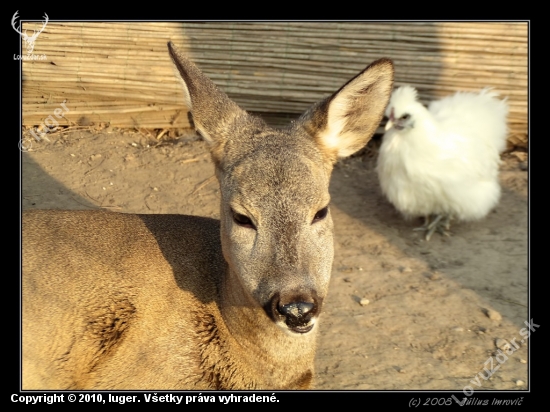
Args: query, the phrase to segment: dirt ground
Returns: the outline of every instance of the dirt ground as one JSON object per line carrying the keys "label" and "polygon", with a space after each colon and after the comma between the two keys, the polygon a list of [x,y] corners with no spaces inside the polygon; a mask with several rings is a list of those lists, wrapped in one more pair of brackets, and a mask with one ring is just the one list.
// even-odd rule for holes
{"label": "dirt ground", "polygon": [[[435,234],[429,242],[424,241],[420,233],[412,230],[421,222],[404,220],[381,194],[375,171],[375,144],[336,165],[331,182],[332,210],[335,229],[335,257],[329,295],[324,305],[316,363],[316,389],[378,390],[470,390],[528,390],[529,341],[524,330],[528,315],[528,251],[527,154],[522,152],[505,153],[501,173],[503,192],[500,205],[482,222],[454,224],[451,238]],[[76,209],[101,208],[130,213],[177,213],[219,217],[219,191],[212,164],[204,142],[190,132],[171,139],[167,134],[159,140],[150,131],[78,130],[49,135],[50,142],[34,142],[30,151],[23,153],[23,209],[41,208]],[[514,340],[519,347],[497,356],[496,339]]]}

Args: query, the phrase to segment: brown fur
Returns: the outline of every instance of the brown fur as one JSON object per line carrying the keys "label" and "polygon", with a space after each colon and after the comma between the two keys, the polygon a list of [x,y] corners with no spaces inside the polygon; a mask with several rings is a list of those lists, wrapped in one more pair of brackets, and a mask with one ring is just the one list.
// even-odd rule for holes
{"label": "brown fur", "polygon": [[392,89],[393,67],[387,58],[375,62],[330,97],[315,105],[286,130],[274,130],[241,109],[213,84],[198,68],[169,43],[169,52],[182,79],[186,101],[191,108],[195,127],[210,144],[221,191],[221,221],[198,217],[174,215],[135,215],[95,211],[25,211],[23,217],[23,389],[308,389],[312,383],[317,321],[328,286],[333,255],[332,226],[328,188],[333,162],[365,145],[378,126]]}

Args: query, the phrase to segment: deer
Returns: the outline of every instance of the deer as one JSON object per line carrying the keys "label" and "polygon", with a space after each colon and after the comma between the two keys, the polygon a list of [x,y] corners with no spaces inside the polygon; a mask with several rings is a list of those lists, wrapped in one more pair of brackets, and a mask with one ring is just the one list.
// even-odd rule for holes
{"label": "deer", "polygon": [[44,19],[42,27],[38,31],[34,30],[32,36],[27,35],[27,29],[23,32],[15,26],[16,21],[18,17],[18,11],[16,11],[12,18],[12,26],[16,32],[20,34],[25,42],[26,43],[27,55],[31,55],[34,49],[35,42],[39,35],[45,28],[49,20],[48,15],[44,12]]}
{"label": "deer", "polygon": [[193,127],[207,143],[220,189],[220,219],[174,214],[133,214],[101,210],[25,210],[22,215],[22,389],[167,390],[298,390],[314,388],[314,362],[321,309],[328,290],[334,254],[333,225],[330,208],[329,180],[335,162],[363,148],[378,128],[393,87],[394,68],[391,59],[377,59],[331,95],[314,104],[286,128],[274,128],[238,106],[170,41],[168,51],[181,84]]}

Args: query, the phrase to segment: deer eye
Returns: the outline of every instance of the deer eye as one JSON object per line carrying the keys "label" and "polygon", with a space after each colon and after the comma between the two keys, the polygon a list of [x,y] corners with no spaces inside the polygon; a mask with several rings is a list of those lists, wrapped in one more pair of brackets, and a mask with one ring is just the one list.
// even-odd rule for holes
{"label": "deer eye", "polygon": [[256,229],[250,218],[242,214],[236,213],[235,211],[231,210],[234,222],[240,226],[248,228]]}
{"label": "deer eye", "polygon": [[410,114],[405,114],[401,116],[400,119],[403,120],[408,120],[410,118]]}
{"label": "deer eye", "polygon": [[327,216],[328,212],[328,206],[326,206],[318,211],[315,215],[313,219],[312,224],[322,220]]}

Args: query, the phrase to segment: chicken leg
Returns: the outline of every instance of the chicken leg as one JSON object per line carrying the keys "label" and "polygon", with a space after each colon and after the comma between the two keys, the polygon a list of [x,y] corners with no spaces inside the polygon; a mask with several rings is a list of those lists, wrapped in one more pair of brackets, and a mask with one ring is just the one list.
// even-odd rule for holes
{"label": "chicken leg", "polygon": [[438,215],[425,216],[424,221],[424,225],[412,230],[419,231],[426,231],[425,240],[428,241],[432,238],[431,237],[436,231],[441,234],[447,236],[451,236],[450,227],[451,217],[448,215],[436,214]]}

